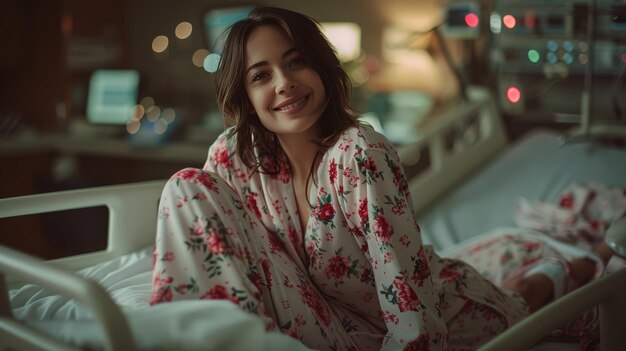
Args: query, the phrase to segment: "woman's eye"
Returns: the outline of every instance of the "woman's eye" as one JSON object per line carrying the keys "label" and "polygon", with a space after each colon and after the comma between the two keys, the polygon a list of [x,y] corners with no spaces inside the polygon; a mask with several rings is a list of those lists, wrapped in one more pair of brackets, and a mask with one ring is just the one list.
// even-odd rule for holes
{"label": "woman's eye", "polygon": [[297,57],[293,59],[289,62],[289,67],[299,66],[303,64],[304,62],[302,58],[298,57]]}
{"label": "woman's eye", "polygon": [[267,78],[267,73],[263,72],[258,72],[260,73],[256,73],[253,75],[251,80],[254,82],[264,79],[266,76]]}

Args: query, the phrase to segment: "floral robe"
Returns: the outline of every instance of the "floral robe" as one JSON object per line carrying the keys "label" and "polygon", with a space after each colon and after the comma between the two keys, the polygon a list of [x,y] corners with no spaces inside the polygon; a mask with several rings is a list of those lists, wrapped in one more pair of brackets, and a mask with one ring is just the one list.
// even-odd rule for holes
{"label": "floral robe", "polygon": [[156,244],[152,303],[186,299],[227,299],[264,319],[268,329],[278,329],[300,340],[310,348],[326,350],[473,349],[528,314],[527,307],[519,296],[502,291],[462,261],[441,258],[428,246],[422,245],[419,228],[412,213],[408,188],[398,155],[386,139],[368,126],[358,126],[345,131],[334,145],[324,153],[310,192],[313,208],[304,233],[299,219],[289,167],[284,156],[257,151],[257,155],[271,170],[274,165],[280,171],[273,175],[251,172],[235,153],[236,137],[226,138],[227,131],[211,146],[204,169],[185,169],[174,175],[164,189],[160,205]]}

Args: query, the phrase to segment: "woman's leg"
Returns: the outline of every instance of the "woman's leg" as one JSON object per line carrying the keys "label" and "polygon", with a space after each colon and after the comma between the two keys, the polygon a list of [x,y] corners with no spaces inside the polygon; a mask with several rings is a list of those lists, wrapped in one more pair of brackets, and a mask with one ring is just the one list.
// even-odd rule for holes
{"label": "woman's leg", "polygon": [[285,251],[279,238],[265,229],[256,216],[249,214],[239,197],[221,178],[209,172],[189,168],[176,173],[165,186],[160,203],[154,259],[152,304],[183,299],[227,299],[240,306],[243,310],[257,315],[263,319],[269,329],[279,329],[315,349],[349,349],[355,345],[341,324],[341,312],[334,310],[311,282],[306,274]]}

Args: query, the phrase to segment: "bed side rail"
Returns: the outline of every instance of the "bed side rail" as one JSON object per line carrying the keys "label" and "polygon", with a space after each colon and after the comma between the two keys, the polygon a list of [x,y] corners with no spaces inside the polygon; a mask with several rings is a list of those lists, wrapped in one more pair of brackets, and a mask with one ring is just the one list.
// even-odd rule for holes
{"label": "bed side rail", "polygon": [[19,348],[50,350],[71,350],[72,348],[14,319],[11,310],[4,274],[23,280],[28,281],[63,294],[76,300],[92,312],[95,320],[102,326],[108,350],[135,350],[136,346],[132,338],[128,322],[119,308],[99,284],[95,282],[72,274],[48,265],[44,261],[0,245],[0,318],[0,345],[2,349]]}
{"label": "bed side rail", "polygon": [[123,255],[153,242],[156,231],[156,223],[158,203],[165,180],[118,185],[97,187],[0,199],[0,218],[10,217],[92,207],[105,205],[109,211],[108,244],[106,250],[92,253],[84,254],[48,261],[53,264],[71,270],[75,270]]}
{"label": "bed side rail", "polygon": [[479,351],[504,350],[524,350],[533,346],[554,330],[564,326],[568,322],[576,318],[585,311],[599,305],[600,321],[601,350],[624,350],[623,328],[626,324],[626,298],[623,293],[626,289],[626,268],[621,269],[584,286],[539,310],[510,328],[481,347]]}
{"label": "bed side rail", "polygon": [[[449,113],[438,118],[438,123],[428,128],[427,132],[414,143],[402,145],[397,148],[407,174],[414,210],[417,214],[426,209],[428,205],[465,179],[474,171],[497,155],[507,144],[507,138],[505,130],[491,93],[485,88],[472,87],[468,91],[469,100],[458,105]],[[412,172],[412,168],[418,171]]]}

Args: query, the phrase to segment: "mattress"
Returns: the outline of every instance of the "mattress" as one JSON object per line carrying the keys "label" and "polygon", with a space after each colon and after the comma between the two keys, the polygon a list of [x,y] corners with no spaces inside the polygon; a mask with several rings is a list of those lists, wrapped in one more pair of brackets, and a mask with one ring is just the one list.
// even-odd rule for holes
{"label": "mattress", "polygon": [[469,179],[432,205],[428,210],[422,212],[417,218],[421,228],[424,242],[433,245],[438,251],[496,228],[516,226],[514,216],[518,201],[523,198],[531,201],[554,202],[565,187],[575,182],[597,182],[613,187],[626,187],[626,150],[601,146],[587,142],[567,143],[563,145],[559,142],[559,134],[550,131],[538,130],[525,135],[503,152],[491,163],[473,175]]}

